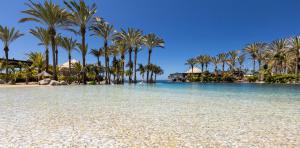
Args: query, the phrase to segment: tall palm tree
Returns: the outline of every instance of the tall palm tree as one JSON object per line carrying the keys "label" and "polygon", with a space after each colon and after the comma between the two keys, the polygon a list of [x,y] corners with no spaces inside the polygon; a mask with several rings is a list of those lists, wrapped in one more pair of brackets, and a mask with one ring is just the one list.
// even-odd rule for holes
{"label": "tall palm tree", "polygon": [[280,39],[280,40],[273,41],[270,46],[270,52],[272,53],[272,57],[273,63],[272,67],[275,67],[275,73],[279,73],[277,72],[283,73],[285,70],[285,62],[287,57],[286,56],[286,52],[288,49],[288,40],[284,39]]}
{"label": "tall palm tree", "polygon": [[57,66],[58,64],[58,49],[61,45],[62,40],[62,36],[59,34],[58,33],[55,37],[55,41],[56,45],[55,50],[55,62]]}
{"label": "tall palm tree", "polygon": [[119,56],[119,51],[117,47],[113,45],[109,46],[110,55],[114,56],[113,57],[112,64],[112,68],[114,71],[113,76],[114,84],[116,80],[116,77],[119,71],[118,66],[119,68],[118,64],[119,66],[119,61],[117,59],[118,54]]}
{"label": "tall palm tree", "polygon": [[258,52],[261,46],[261,43],[255,42],[256,43],[248,44],[244,49],[244,51],[249,53],[252,59],[253,63],[253,73],[257,72],[256,71],[255,69],[256,67],[256,63]]}
{"label": "tall palm tree", "polygon": [[258,49],[256,55],[257,53],[256,57],[258,62],[259,71],[260,70],[262,65],[262,61],[264,61],[265,52],[267,48],[267,44],[265,43],[260,42],[258,43],[257,44]]}
{"label": "tall palm tree", "polygon": [[208,55],[204,55],[203,60],[203,61],[205,65],[205,70],[208,71],[208,66],[211,61],[211,57]]}
{"label": "tall palm tree", "polygon": [[39,74],[40,72],[41,74],[43,67],[44,69],[45,65],[44,62],[45,58],[43,54],[39,52],[31,52],[27,54],[28,60],[32,62],[33,64],[31,65],[35,68],[37,68]]}
{"label": "tall palm tree", "polygon": [[5,55],[6,60],[5,64],[6,70],[6,80],[8,83],[8,68],[9,48],[10,44],[20,37],[24,35],[23,34],[13,28],[4,27],[0,25],[0,40],[3,42]]}
{"label": "tall palm tree", "polygon": [[[152,34],[145,35],[144,37],[145,43],[144,43],[148,48],[148,65],[152,64],[151,63],[151,60],[152,50],[157,47],[164,48],[165,44],[165,41],[161,38],[160,38],[156,35],[152,33]],[[149,81],[149,72],[147,69],[147,84]]]}
{"label": "tall palm tree", "polygon": [[245,54],[240,54],[242,55],[239,55],[237,60],[239,64],[239,69],[241,72],[244,65],[245,59]]}
{"label": "tall palm tree", "polygon": [[46,68],[45,66],[46,72],[49,72],[49,53],[50,37],[48,31],[46,29],[39,27],[34,28],[36,29],[30,29],[30,33],[38,39],[40,40],[39,46],[40,45],[46,46],[45,47],[45,58],[46,58],[45,62]]}
{"label": "tall palm tree", "polygon": [[230,67],[230,70],[233,71],[234,71],[236,67],[236,63],[238,59],[238,52],[240,51],[236,50],[232,50],[234,51],[229,51],[228,54],[229,56],[228,63]]}
{"label": "tall palm tree", "polygon": [[217,57],[211,57],[211,61],[214,65],[214,69],[215,75],[217,75],[218,65],[220,63],[220,59]]}
{"label": "tall palm tree", "polygon": [[71,68],[72,64],[71,66],[72,62],[71,64],[72,56],[72,51],[76,49],[77,45],[77,41],[71,38],[64,37],[61,39],[60,46],[63,48],[68,52],[69,68],[69,75],[70,77],[72,73]]}
{"label": "tall palm tree", "polygon": [[298,36],[294,37],[291,41],[291,46],[290,50],[295,56],[295,73],[297,76],[298,72],[299,63],[300,53],[300,37]]}
{"label": "tall palm tree", "polygon": [[134,83],[137,83],[137,57],[138,53],[141,49],[142,45],[143,47],[144,42],[143,39],[144,41],[143,35],[141,34],[143,34],[141,30],[136,30],[136,36],[134,42]]}
{"label": "tall palm tree", "polygon": [[98,17],[96,17],[93,24],[90,28],[93,32],[92,36],[93,35],[98,36],[102,38],[103,38],[104,42],[104,46],[105,60],[105,65],[106,71],[105,69],[106,79],[106,84],[110,84],[109,63],[108,47],[108,43],[113,37],[114,32],[114,27],[106,22],[102,19]]}
{"label": "tall palm tree", "polygon": [[114,42],[116,46],[116,49],[117,47],[119,52],[121,56],[120,66],[122,67],[121,73],[122,71],[122,78],[121,83],[124,84],[125,74],[125,55],[128,50],[127,46],[126,41],[121,38],[116,38],[115,37]]}
{"label": "tall palm tree", "polygon": [[56,44],[55,39],[56,33],[56,29],[59,28],[69,26],[69,17],[70,17],[69,13],[62,8],[61,9],[59,5],[52,3],[54,2],[47,0],[43,2],[45,3],[35,3],[31,1],[33,0],[29,0],[29,3],[25,3],[29,10],[25,10],[21,12],[28,15],[28,17],[21,19],[20,22],[26,22],[31,21],[39,23],[48,27],[48,33],[49,33],[52,46],[53,64],[53,79],[57,80],[57,75],[56,66],[57,68],[55,56]]}
{"label": "tall palm tree", "polygon": [[197,63],[197,60],[195,58],[191,58],[187,60],[186,65],[189,65],[192,69],[192,73],[194,73],[193,69],[194,71],[194,67]]}
{"label": "tall palm tree", "polygon": [[87,43],[85,46],[83,46],[79,43],[77,43],[77,47],[81,53],[82,55],[82,64],[83,62],[82,67],[82,80],[83,84],[87,84],[86,81],[86,56],[88,52],[88,47]]}
{"label": "tall palm tree", "polygon": [[134,49],[136,46],[136,42],[138,37],[140,37],[140,35],[141,31],[137,29],[132,28],[128,28],[128,30],[126,31],[122,29],[120,30],[122,31],[116,34],[116,38],[123,40],[125,42],[128,49],[129,59],[128,65],[129,67],[129,71],[131,72],[128,72],[129,76],[128,74],[129,79],[129,83],[131,83],[133,82],[132,78],[133,70],[132,53]]}
{"label": "tall palm tree", "polygon": [[205,72],[204,71],[205,60],[203,55],[201,55],[196,58],[198,63],[201,65],[201,72]]}
{"label": "tall palm tree", "polygon": [[222,74],[224,74],[225,68],[225,64],[227,60],[228,56],[228,54],[226,53],[221,53],[217,55],[218,58],[222,64]]}
{"label": "tall palm tree", "polygon": [[[97,10],[96,5],[94,2],[91,6],[89,6],[82,0],[76,1],[78,0],[71,0],[67,1],[65,0],[64,3],[69,10],[70,10],[71,14],[70,20],[73,25],[79,29],[79,30],[74,29],[70,29],[74,31],[72,32],[78,33],[81,35],[82,39],[81,45],[82,45],[81,49],[84,51],[87,51],[86,47],[86,37],[87,27],[88,29],[93,18]],[[84,70],[83,77],[83,83],[86,84],[86,74]],[[85,60],[84,61],[82,64],[84,69],[86,65]],[[85,59],[85,55],[82,55],[82,56],[84,60]]]}

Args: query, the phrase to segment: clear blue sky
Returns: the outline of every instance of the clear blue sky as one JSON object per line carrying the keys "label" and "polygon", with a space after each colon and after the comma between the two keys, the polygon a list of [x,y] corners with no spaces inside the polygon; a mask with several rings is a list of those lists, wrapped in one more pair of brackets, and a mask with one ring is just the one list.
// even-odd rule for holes
{"label": "clear blue sky", "polygon": [[[133,27],[141,29],[146,33],[154,32],[166,40],[166,49],[155,49],[153,55],[153,62],[162,66],[166,73],[160,79],[167,78],[167,75],[174,72],[180,72],[185,71],[188,67],[184,65],[186,59],[202,54],[216,55],[217,53],[235,49],[242,49],[248,43],[259,41],[269,42],[279,38],[292,36],[300,34],[300,14],[299,12],[300,0],[87,0],[88,3],[96,2],[98,7],[97,15],[103,17],[109,22],[115,26],[118,31],[121,28]],[[24,16],[20,11],[26,8],[24,4],[27,0],[4,0],[0,6],[0,24],[3,25],[13,26],[25,33],[26,35],[11,45],[10,57],[18,59],[26,59],[25,53],[32,51],[44,51],[43,47],[37,45],[37,40],[28,33],[28,29],[33,27],[36,24],[30,23],[21,24],[17,21]],[[89,36],[88,41],[89,47],[93,48],[97,48],[103,45],[102,40]],[[145,49],[139,55],[138,63],[146,63],[147,54]],[[67,61],[66,51],[60,50],[59,62],[62,63]],[[94,63],[95,59],[88,54],[88,63]],[[80,53],[74,53],[74,57],[80,61]],[[62,0],[52,0],[61,4]],[[0,57],[5,56],[2,50]]]}

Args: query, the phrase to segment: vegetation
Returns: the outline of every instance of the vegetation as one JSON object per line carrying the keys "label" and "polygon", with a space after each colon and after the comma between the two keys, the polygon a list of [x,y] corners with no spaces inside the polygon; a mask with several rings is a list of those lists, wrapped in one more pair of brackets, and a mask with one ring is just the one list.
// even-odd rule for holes
{"label": "vegetation", "polygon": [[[205,82],[209,81],[224,82],[224,81],[229,82],[238,80],[243,81],[253,82],[262,81],[270,83],[295,83],[299,82],[299,72],[298,74],[299,63],[300,37],[292,37],[292,38],[276,40],[268,44],[266,43],[258,42],[246,45],[246,47],[242,50],[236,50],[230,51],[226,53],[222,53],[215,56],[203,55],[198,56],[187,60],[187,64],[192,68],[195,66],[201,66],[202,72],[201,74],[191,74],[187,77],[189,81],[198,81]],[[251,73],[246,69],[244,64],[246,60],[247,56],[251,59],[253,64],[253,68]],[[210,74],[207,68],[209,63],[214,65],[213,74]],[[221,73],[218,67],[220,64],[222,66]],[[225,67],[227,66],[227,72]]]}
{"label": "vegetation", "polygon": [[[51,79],[63,81],[87,84],[99,84],[103,80],[108,84],[114,83],[117,84],[124,84],[125,80],[125,75],[127,75],[130,83],[137,83],[137,72],[139,72],[143,80],[145,72],[147,72],[147,83],[155,83],[157,76],[163,74],[163,70],[158,66],[151,63],[152,49],[164,46],[164,41],[154,33],[144,35],[142,30],[134,28],[123,29],[119,32],[110,24],[100,17],[96,16],[97,8],[95,3],[89,5],[83,0],[64,0],[64,6],[56,4],[50,0],[46,0],[42,2],[36,2],[28,0],[26,10],[22,11],[26,16],[19,21],[20,23],[33,22],[40,26],[29,30],[31,34],[40,41],[36,44],[44,46],[44,52],[27,52],[27,59],[33,64],[20,63],[16,65],[10,65],[8,62],[9,45],[14,41],[24,35],[13,28],[4,27],[0,26],[0,38],[4,46],[6,61],[1,67],[6,69],[5,79],[24,82],[36,81],[37,74],[45,71],[53,76]],[[68,56],[69,66],[67,72],[58,67],[58,55],[61,48],[66,49]],[[97,49],[89,49],[86,40],[88,34],[103,39],[103,44]],[[147,65],[138,64],[138,53],[144,48],[148,48],[149,53]],[[81,62],[76,63],[72,63],[72,54],[74,50],[78,50],[82,57]],[[88,53],[96,57],[96,64],[88,64],[86,57]],[[82,42],[78,43],[76,36],[72,37],[68,34],[68,37],[64,37],[63,33],[68,31],[80,36]],[[104,58],[105,63],[101,66],[101,58]],[[49,46],[51,46],[52,56],[49,54]],[[128,54],[128,62],[124,61]],[[52,57],[52,64],[48,64]],[[59,32],[64,29],[65,32]]]}

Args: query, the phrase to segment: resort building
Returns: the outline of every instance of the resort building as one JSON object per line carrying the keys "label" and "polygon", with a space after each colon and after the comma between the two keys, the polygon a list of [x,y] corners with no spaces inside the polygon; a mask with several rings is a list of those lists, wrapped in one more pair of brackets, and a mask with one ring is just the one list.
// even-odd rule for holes
{"label": "resort building", "polygon": [[[69,61],[68,61],[63,64],[59,66],[59,71],[61,75],[69,75]],[[78,63],[80,62],[74,59],[72,59],[71,62],[71,70],[75,68],[74,67],[73,65],[76,63]],[[74,72],[73,74],[75,74]]]}
{"label": "resort building", "polygon": [[[12,59],[8,59],[8,66],[13,66],[15,68],[19,68],[20,70],[22,69],[22,65],[32,65],[32,62],[28,61],[20,60],[15,60],[14,58]],[[5,63],[6,61],[6,59],[4,58],[0,58],[0,63]],[[3,74],[3,71],[0,71],[0,74]]]}
{"label": "resort building", "polygon": [[195,67],[194,68],[190,68],[190,69],[183,73],[174,73],[169,75],[168,78],[170,80],[174,82],[186,82],[187,80],[187,76],[191,74],[194,75],[201,75],[202,71],[199,68]]}

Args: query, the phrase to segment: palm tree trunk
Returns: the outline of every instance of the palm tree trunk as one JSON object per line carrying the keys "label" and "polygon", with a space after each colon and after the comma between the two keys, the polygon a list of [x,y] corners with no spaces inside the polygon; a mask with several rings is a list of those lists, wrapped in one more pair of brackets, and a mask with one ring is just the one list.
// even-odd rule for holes
{"label": "palm tree trunk", "polygon": [[97,69],[97,72],[96,72],[98,84],[100,84],[99,73],[101,75],[100,71],[101,65],[100,58],[101,57],[97,56],[97,63],[99,68],[99,72]]}
{"label": "palm tree trunk", "polygon": [[260,70],[262,61],[260,60],[258,60],[258,64],[259,68],[258,70]]}
{"label": "palm tree trunk", "polygon": [[50,28],[49,31],[51,39],[52,49],[52,54],[53,62],[52,60],[53,64],[53,78],[54,80],[58,80],[57,75],[56,66],[57,68],[56,63],[56,56],[55,52],[56,48],[56,43],[55,38],[56,32],[54,28]]}
{"label": "palm tree trunk", "polygon": [[150,83],[153,83],[153,71],[151,71]]}
{"label": "palm tree trunk", "polygon": [[206,71],[208,71],[208,64],[206,62],[205,67]]}
{"label": "palm tree trunk", "polygon": [[45,53],[46,57],[46,72],[49,72],[49,50],[47,46],[46,49]]}
{"label": "palm tree trunk", "polygon": [[125,55],[123,54],[121,55],[122,67],[122,72],[123,70],[122,75],[122,84],[124,84],[125,74],[125,64],[124,63],[125,59]]}
{"label": "palm tree trunk", "polygon": [[191,65],[192,70],[192,74],[195,72],[193,71],[194,69],[194,65]]}
{"label": "palm tree trunk", "polygon": [[129,68],[130,72],[129,77],[129,82],[131,85],[132,81],[132,68],[133,70],[132,65],[132,48],[130,48],[129,51]]}
{"label": "palm tree trunk", "polygon": [[[86,58],[84,53],[82,53],[83,65],[83,84],[85,85],[87,84],[86,80],[87,82],[86,73],[86,68],[85,70],[86,65],[86,61],[85,57]],[[82,44],[82,47],[83,51],[86,51],[85,47],[86,48],[85,34],[86,36],[86,29],[85,27],[81,27]]]}
{"label": "palm tree trunk", "polygon": [[296,78],[296,82],[298,82],[299,77],[298,79],[298,74],[299,60],[299,48],[296,56],[296,66],[295,70]]}
{"label": "palm tree trunk", "polygon": [[58,65],[58,47],[56,45],[55,54],[55,60],[57,67]]}
{"label": "palm tree trunk", "polygon": [[[151,63],[151,58],[152,50],[153,49],[149,48],[148,55],[148,65],[152,64]],[[147,83],[149,83],[149,71],[147,68]]]}
{"label": "palm tree trunk", "polygon": [[109,72],[109,68],[108,64],[109,60],[108,55],[108,45],[107,40],[104,40],[104,48],[105,52],[104,50],[105,54],[105,82],[106,84],[110,84]]}
{"label": "palm tree trunk", "polygon": [[256,62],[254,58],[253,59],[253,75],[255,73],[255,69],[256,65],[255,66]]}
{"label": "palm tree trunk", "polygon": [[116,56],[115,55],[113,58],[113,65],[114,71],[113,76],[114,84],[116,81],[117,67],[116,63],[117,61]]}
{"label": "palm tree trunk", "polygon": [[225,68],[225,62],[223,62],[222,65],[222,74],[224,74]]}
{"label": "palm tree trunk", "polygon": [[[71,80],[72,71],[71,70],[71,63],[72,65],[71,60],[72,56],[71,58],[71,52],[69,50],[69,79]],[[71,84],[71,81],[69,81],[69,84]]]}
{"label": "palm tree trunk", "polygon": [[137,59],[138,49],[137,46],[134,51],[134,83],[137,83],[137,74],[136,76],[137,71],[136,67],[137,63]]}
{"label": "palm tree trunk", "polygon": [[203,74],[204,71],[204,63],[201,63],[201,70]]}
{"label": "palm tree trunk", "polygon": [[156,80],[157,76],[158,75],[154,74],[154,83],[156,83]]}
{"label": "palm tree trunk", "polygon": [[4,47],[6,61],[5,62],[6,76],[6,82],[7,84],[9,80],[8,71],[8,55],[9,49],[6,45],[5,48]]}

